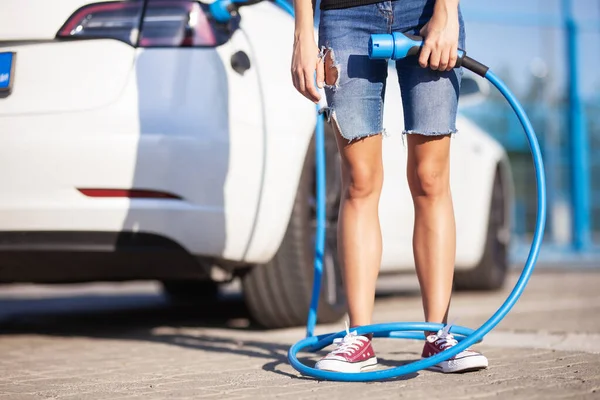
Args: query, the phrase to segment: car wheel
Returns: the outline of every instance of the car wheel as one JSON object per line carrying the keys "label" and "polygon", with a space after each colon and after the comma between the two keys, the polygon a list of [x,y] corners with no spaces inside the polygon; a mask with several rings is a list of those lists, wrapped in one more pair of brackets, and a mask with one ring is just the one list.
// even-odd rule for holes
{"label": "car wheel", "polygon": [[[308,149],[288,227],[280,247],[273,259],[265,265],[256,266],[243,276],[242,280],[245,299],[251,314],[256,322],[266,328],[282,328],[306,324],[311,298],[313,278],[314,233],[316,224],[315,193],[315,170],[314,141]],[[326,247],[323,259],[323,275],[318,313],[318,323],[328,323],[338,321],[346,312],[346,300],[337,253],[337,222],[340,199],[340,176],[339,157],[333,133],[326,133],[327,185],[327,224]]]}
{"label": "car wheel", "polygon": [[219,287],[218,283],[210,281],[204,281],[170,280],[162,282],[163,289],[165,294],[170,301],[178,303],[195,303],[199,304],[203,302],[212,301],[216,301],[219,294]]}
{"label": "car wheel", "polygon": [[456,290],[495,290],[502,287],[505,280],[508,267],[508,241],[503,234],[505,227],[506,220],[505,193],[501,173],[497,169],[493,185],[490,211],[487,234],[484,251],[481,260],[477,266],[470,270],[456,271],[454,280]]}

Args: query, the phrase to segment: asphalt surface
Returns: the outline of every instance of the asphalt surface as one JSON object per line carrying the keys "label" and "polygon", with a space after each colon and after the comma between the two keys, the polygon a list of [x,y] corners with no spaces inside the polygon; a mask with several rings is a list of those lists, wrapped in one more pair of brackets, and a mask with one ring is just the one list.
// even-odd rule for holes
{"label": "asphalt surface", "polygon": [[[585,399],[600,398],[600,269],[572,270],[538,270],[512,312],[477,347],[491,360],[489,369],[473,373],[448,375],[426,371],[383,382],[355,383],[327,382],[301,376],[287,362],[286,353],[290,346],[304,335],[304,328],[265,331],[253,326],[235,285],[228,288],[220,301],[214,304],[176,305],[168,303],[156,283],[97,284],[70,286],[0,286],[0,399],[113,399],[214,398],[237,399],[271,398],[318,399],[440,398],[449,399],[478,398],[562,398]],[[374,320],[378,322],[422,320],[420,297],[414,276],[381,279]],[[458,324],[475,328],[484,323],[503,302],[517,277],[513,273],[505,290],[492,293],[455,293],[450,318]],[[419,341],[376,339],[374,345],[382,368],[397,366],[419,358],[422,345]],[[317,334],[342,330],[343,324],[318,326]],[[301,354],[302,361],[313,363],[321,354]]]}

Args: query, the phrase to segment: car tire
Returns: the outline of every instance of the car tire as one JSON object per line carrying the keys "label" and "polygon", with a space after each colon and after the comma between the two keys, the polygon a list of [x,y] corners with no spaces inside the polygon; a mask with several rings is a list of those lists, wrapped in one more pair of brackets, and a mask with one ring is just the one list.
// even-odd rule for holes
{"label": "car tire", "polygon": [[455,290],[496,290],[502,288],[505,281],[508,268],[508,241],[503,233],[505,229],[506,219],[506,207],[504,186],[499,168],[495,175],[492,190],[491,203],[486,240],[483,254],[481,260],[475,268],[469,270],[457,271],[454,278]]}
{"label": "car tire", "polygon": [[200,304],[204,302],[213,302],[217,300],[219,293],[219,287],[218,283],[212,281],[176,280],[171,280],[167,281],[162,281],[163,290],[166,296],[171,302],[178,303],[189,303]]}
{"label": "car tire", "polygon": [[[292,212],[285,235],[279,249],[271,261],[264,265],[257,265],[246,273],[242,279],[244,297],[248,308],[255,322],[266,328],[280,328],[298,326],[306,324],[311,298],[313,279],[314,236],[316,223],[315,212],[315,150],[313,141],[309,147],[305,160]],[[337,223],[340,195],[340,174],[339,157],[333,133],[326,132],[327,192],[327,223],[326,246],[323,262],[323,275],[317,319],[319,323],[331,323],[339,320],[346,313],[346,300],[337,253]]]}

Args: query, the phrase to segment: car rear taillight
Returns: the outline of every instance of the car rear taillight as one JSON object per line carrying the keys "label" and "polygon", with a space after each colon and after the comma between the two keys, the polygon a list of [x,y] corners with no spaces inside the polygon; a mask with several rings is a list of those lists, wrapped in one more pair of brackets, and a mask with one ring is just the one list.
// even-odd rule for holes
{"label": "car rear taillight", "polygon": [[128,1],[111,2],[90,4],[81,8],[74,13],[58,32],[57,37],[74,39],[99,38],[111,38],[123,41],[134,46],[149,47],[173,47],[212,46],[216,45],[215,34],[211,25],[202,7],[199,2],[187,0],[132,0]]}
{"label": "car rear taillight", "polygon": [[120,40],[129,43],[133,45],[137,44],[143,6],[143,1],[139,0],[138,1],[116,2],[112,2],[92,4],[82,7],[74,13],[58,32],[57,36],[61,38],[111,38]]}

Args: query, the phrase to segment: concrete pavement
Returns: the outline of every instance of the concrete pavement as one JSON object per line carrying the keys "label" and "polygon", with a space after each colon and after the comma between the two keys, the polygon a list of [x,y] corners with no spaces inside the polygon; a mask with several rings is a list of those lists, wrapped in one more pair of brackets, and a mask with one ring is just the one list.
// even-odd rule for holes
{"label": "concrete pavement", "polygon": [[[535,273],[526,291],[511,313],[477,348],[489,356],[490,368],[476,373],[449,375],[426,371],[385,382],[359,383],[324,382],[301,376],[287,364],[286,353],[290,345],[303,336],[304,328],[268,331],[257,330],[249,324],[247,312],[238,296],[231,296],[217,305],[209,307],[177,307],[167,304],[154,284],[84,285],[72,289],[25,286],[0,288],[0,399],[137,399],[190,398],[258,399],[265,398],[324,399],[442,398],[447,399],[485,398],[527,399],[532,398],[600,399],[600,271],[594,270],[567,272],[542,270]],[[414,276],[399,278],[381,278],[374,322],[422,320],[420,298]],[[496,293],[457,293],[453,299],[451,318],[461,325],[478,327],[502,304],[515,278],[513,274],[506,290]],[[382,367],[397,366],[419,357],[422,344],[417,341],[378,339],[374,344]],[[344,329],[341,324],[318,327],[318,334]],[[320,355],[302,354],[303,361],[314,362]]]}

